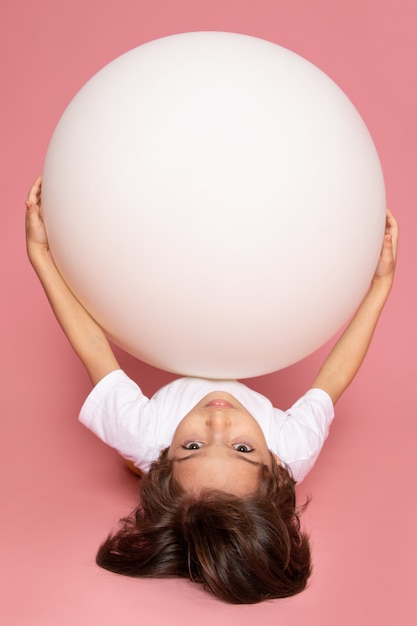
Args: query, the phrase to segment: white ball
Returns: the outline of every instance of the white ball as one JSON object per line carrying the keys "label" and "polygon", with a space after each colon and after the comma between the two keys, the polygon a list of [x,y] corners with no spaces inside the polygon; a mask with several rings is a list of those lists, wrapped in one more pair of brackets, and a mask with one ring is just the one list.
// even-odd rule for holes
{"label": "white ball", "polygon": [[353,105],[331,79],[305,59],[273,43],[243,35],[215,32],[201,32],[176,35],[147,43],[119,57],[95,75],[74,98],[60,120],[49,146],[44,170],[43,209],[52,252],[60,271],[76,295],[115,342],[145,362],[173,372],[203,377],[242,378],[264,374],[292,364],[316,350],[340,328],[362,299],[378,261],[385,221],[385,193],[380,163],[369,133]]}

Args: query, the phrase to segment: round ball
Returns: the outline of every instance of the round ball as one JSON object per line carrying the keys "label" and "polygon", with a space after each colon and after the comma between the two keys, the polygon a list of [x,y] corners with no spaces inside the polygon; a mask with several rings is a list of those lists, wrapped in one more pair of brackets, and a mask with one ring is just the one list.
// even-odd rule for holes
{"label": "round ball", "polygon": [[329,339],[356,308],[367,289],[378,259],[385,222],[385,193],[380,163],[372,139],[356,109],[332,80],[305,59],[273,43],[240,34],[201,32],[176,35],[147,43],[117,58],[94,76],[72,100],[53,134],[44,167],[43,208],[51,249],[57,265],[74,293],[116,343],[150,365],[181,374],[214,378],[246,378],[272,372],[302,359]]}

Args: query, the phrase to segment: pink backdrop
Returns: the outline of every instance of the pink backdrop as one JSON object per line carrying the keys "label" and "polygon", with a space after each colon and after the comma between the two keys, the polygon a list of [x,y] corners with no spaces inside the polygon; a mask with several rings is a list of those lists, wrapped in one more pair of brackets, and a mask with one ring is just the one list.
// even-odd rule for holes
{"label": "pink backdrop", "polygon": [[[413,0],[135,0],[16,0],[3,4],[1,19],[2,106],[1,127],[3,189],[5,196],[2,223],[2,392],[1,477],[2,483],[0,619],[9,626],[67,626],[86,623],[104,626],[117,623],[174,624],[251,623],[322,626],[416,624],[417,612],[414,598],[417,518],[415,490],[417,424],[411,398],[416,382],[416,257],[414,235],[416,228],[416,98],[417,8]],[[300,487],[300,495],[314,495],[304,521],[312,536],[315,568],[308,590],[295,598],[252,606],[226,606],[184,581],[136,581],[107,573],[94,566],[95,549],[118,518],[134,505],[135,482],[117,456],[77,423],[78,410],[90,386],[87,377],[60,332],[25,257],[23,226],[25,191],[40,170],[53,129],[68,102],[91,75],[121,53],[154,38],[190,30],[230,30],[266,38],[298,52],[327,72],[356,104],[374,137],[384,168],[389,206],[395,211],[402,225],[401,251],[396,284],[361,373],[337,406],[337,419],[315,470]],[[286,370],[250,382],[284,408],[308,387],[326,350]],[[121,355],[123,365],[149,394],[172,377]]]}

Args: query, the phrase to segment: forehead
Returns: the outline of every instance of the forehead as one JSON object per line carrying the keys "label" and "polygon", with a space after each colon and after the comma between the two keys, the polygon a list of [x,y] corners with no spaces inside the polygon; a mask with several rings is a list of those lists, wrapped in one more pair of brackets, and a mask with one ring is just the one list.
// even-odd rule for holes
{"label": "forehead", "polygon": [[174,475],[184,489],[192,493],[198,494],[204,489],[218,489],[239,496],[248,495],[256,491],[259,481],[260,467],[264,464],[257,462],[248,462],[244,455],[234,456],[226,454],[215,457],[203,454],[197,454],[174,461],[173,468]]}
{"label": "forehead", "polygon": [[244,463],[248,464],[259,469],[259,467],[264,464],[259,461],[251,459],[245,454],[237,452],[225,447],[213,447],[213,445],[207,453],[207,448],[197,451],[192,452],[184,456],[176,457],[173,459],[176,464],[182,464],[193,461],[199,461],[200,465],[205,462],[211,465],[215,462],[227,463],[231,465],[235,462],[239,464]]}

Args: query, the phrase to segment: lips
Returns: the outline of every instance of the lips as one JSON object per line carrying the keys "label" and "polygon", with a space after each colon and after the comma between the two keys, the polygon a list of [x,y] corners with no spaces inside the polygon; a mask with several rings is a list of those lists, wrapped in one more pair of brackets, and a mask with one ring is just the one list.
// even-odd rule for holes
{"label": "lips", "polygon": [[214,399],[205,405],[205,407],[218,407],[229,408],[233,408],[233,405],[229,402],[223,399]]}

